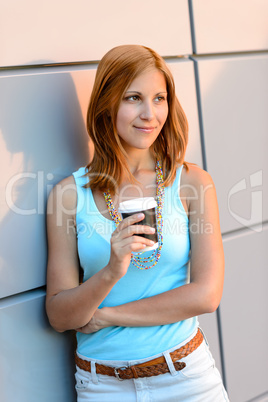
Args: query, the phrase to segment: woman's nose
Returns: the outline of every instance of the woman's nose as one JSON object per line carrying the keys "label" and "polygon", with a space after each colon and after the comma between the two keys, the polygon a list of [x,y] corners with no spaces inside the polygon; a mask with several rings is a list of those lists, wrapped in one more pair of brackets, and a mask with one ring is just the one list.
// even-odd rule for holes
{"label": "woman's nose", "polygon": [[153,106],[151,102],[147,101],[148,102],[143,102],[142,107],[141,113],[140,114],[140,118],[146,120],[152,120],[154,117],[154,111]]}

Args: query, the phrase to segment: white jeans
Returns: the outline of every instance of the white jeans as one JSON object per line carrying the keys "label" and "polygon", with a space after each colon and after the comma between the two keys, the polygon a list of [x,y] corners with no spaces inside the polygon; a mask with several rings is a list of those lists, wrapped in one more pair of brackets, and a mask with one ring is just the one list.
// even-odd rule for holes
{"label": "white jeans", "polygon": [[[146,359],[131,361],[117,361],[91,360],[91,374],[77,367],[76,376],[76,388],[78,397],[77,402],[85,402],[89,401],[96,402],[175,402],[181,401],[186,402],[224,402],[229,401],[227,394],[224,388],[220,374],[215,365],[214,360],[209,350],[206,340],[194,351],[186,357],[180,360],[186,362],[186,368],[176,372],[169,353],[177,349],[187,343],[196,333],[180,344],[165,352]],[[104,375],[95,374],[95,363],[103,364],[114,367],[120,367],[142,363],[160,356],[163,354],[169,367],[170,372],[156,376],[119,381],[117,378]],[[78,354],[82,358],[86,360],[86,358]]]}

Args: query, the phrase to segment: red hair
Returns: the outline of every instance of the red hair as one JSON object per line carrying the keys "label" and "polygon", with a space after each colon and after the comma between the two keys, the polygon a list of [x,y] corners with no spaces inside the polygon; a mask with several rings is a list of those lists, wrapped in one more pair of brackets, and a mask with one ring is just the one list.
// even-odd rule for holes
{"label": "red hair", "polygon": [[128,168],[126,154],[116,130],[116,118],[120,103],[128,87],[136,77],[147,69],[155,68],[162,72],[165,78],[167,87],[168,115],[165,123],[159,135],[151,148],[154,157],[162,162],[164,177],[164,185],[168,186],[174,181],[178,165],[183,163],[188,171],[188,167],[184,160],[188,139],[188,123],[184,112],[176,96],[173,77],[162,57],[148,47],[137,45],[123,45],[114,48],[104,55],[98,67],[87,113],[87,131],[94,145],[94,155],[92,161],[87,165],[89,182],[85,187],[106,191],[115,192],[116,187],[120,185],[123,171],[128,172],[130,180],[135,181]]}

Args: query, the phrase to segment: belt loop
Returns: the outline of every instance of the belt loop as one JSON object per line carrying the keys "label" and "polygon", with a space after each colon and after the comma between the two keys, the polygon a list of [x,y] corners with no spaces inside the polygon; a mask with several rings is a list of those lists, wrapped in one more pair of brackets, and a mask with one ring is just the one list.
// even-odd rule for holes
{"label": "belt loop", "polygon": [[165,358],[167,364],[170,372],[172,376],[175,376],[179,374],[179,371],[176,371],[176,370],[173,363],[169,352],[164,352],[163,354]]}
{"label": "belt loop", "polygon": [[95,361],[92,361],[91,359],[91,373],[92,381],[94,384],[98,384],[99,381],[98,378],[96,371],[96,365]]}

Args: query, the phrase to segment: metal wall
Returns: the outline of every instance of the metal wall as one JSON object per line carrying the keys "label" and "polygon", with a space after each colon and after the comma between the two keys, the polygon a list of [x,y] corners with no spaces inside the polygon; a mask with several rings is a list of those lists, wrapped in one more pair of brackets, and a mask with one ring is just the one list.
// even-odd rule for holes
{"label": "metal wall", "polygon": [[190,138],[186,159],[208,170],[216,184],[226,261],[226,276],[224,294],[220,308],[216,313],[200,317],[200,322],[207,335],[216,363],[223,375],[232,402],[268,401],[268,353],[266,334],[268,330],[267,303],[268,186],[267,181],[268,109],[268,4],[266,0],[191,0],[168,0],[163,4],[161,0],[100,2],[51,0],[37,3],[32,0],[0,0],[0,172],[0,343],[0,401],[8,402],[74,402],[73,358],[74,338],[72,333],[58,334],[50,328],[44,310],[47,250],[45,224],[46,199],[53,185],[87,162],[92,154],[85,127],[85,115],[98,61],[108,49],[120,44],[137,43],[151,47],[164,56],[175,77],[177,94],[188,117],[190,126]]}

